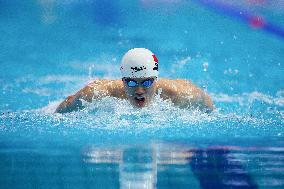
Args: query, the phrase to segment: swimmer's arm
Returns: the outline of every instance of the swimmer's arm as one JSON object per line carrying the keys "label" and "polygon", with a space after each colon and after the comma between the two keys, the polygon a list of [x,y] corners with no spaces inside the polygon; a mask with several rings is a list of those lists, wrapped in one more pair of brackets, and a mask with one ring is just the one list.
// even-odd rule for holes
{"label": "swimmer's arm", "polygon": [[208,113],[212,112],[214,109],[213,102],[208,94],[203,91],[195,86],[193,86],[188,89],[179,93],[181,95],[177,95],[178,99],[178,103],[180,103],[180,106],[185,107],[193,107],[205,112]]}
{"label": "swimmer's arm", "polygon": [[166,99],[170,99],[174,104],[183,108],[190,108],[192,107],[197,108],[202,111],[209,112],[207,113],[212,112],[214,108],[213,103],[209,95],[207,94],[202,90],[190,82],[190,81],[178,79],[179,80],[165,80],[161,82],[161,87],[164,92],[160,95]]}
{"label": "swimmer's arm", "polygon": [[213,103],[209,95],[207,94],[202,90],[190,82],[185,80],[181,80],[182,87],[181,85],[179,89],[178,89],[175,100],[178,105],[182,107],[193,107],[198,109],[202,111],[204,111],[208,113],[212,112],[214,108]]}
{"label": "swimmer's arm", "polygon": [[123,84],[121,80],[96,80],[85,87],[79,91],[75,94],[68,97],[58,106],[55,112],[58,113],[65,113],[78,110],[84,108],[83,105],[82,101],[91,102],[96,99],[98,99],[105,96],[111,96],[119,98],[126,98],[125,94],[123,90]]}
{"label": "swimmer's arm", "polygon": [[83,108],[82,100],[89,102],[93,101],[92,100],[95,96],[93,90],[94,92],[92,85],[88,85],[82,89],[75,94],[67,97],[57,108],[55,112],[56,113],[65,113],[75,111]]}

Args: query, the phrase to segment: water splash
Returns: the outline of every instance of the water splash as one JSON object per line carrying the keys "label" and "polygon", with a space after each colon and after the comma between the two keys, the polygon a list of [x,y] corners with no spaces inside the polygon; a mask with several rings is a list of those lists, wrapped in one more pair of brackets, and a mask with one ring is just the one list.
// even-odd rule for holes
{"label": "water splash", "polygon": [[55,114],[53,113],[59,102],[52,102],[47,106],[37,110],[7,113],[3,113],[0,118],[0,122],[1,136],[15,139],[24,137],[27,140],[59,141],[65,143],[71,143],[75,145],[97,142],[95,143],[130,143],[145,142],[155,140],[184,140],[188,142],[219,144],[222,142],[229,143],[236,143],[240,140],[264,140],[267,138],[278,138],[283,136],[283,120],[276,118],[256,116],[246,113],[230,112],[224,113],[217,110],[211,114],[207,114],[193,109],[182,109],[175,106],[169,101],[165,101],[157,96],[154,102],[151,106],[145,108],[139,109],[132,107],[128,101],[119,99],[112,97],[106,97],[89,104],[85,109],[75,112],[63,114]]}

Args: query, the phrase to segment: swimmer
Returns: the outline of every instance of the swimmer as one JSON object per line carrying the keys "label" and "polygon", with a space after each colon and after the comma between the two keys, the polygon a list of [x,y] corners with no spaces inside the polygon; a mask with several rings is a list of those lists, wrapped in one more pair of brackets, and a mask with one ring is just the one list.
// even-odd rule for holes
{"label": "swimmer", "polygon": [[128,99],[133,106],[138,108],[142,108],[149,105],[153,102],[154,96],[159,94],[162,99],[169,100],[174,104],[182,108],[196,108],[202,111],[209,112],[213,111],[213,103],[208,94],[203,91],[187,80],[179,79],[174,80],[163,78],[158,78],[159,71],[158,70],[158,58],[150,50],[143,48],[135,48],[130,50],[123,56],[120,68],[122,76],[122,79],[116,80],[106,80],[102,79],[96,80],[86,86],[75,94],[68,97],[56,108],[56,113],[64,113],[78,110],[83,108],[83,101],[90,102],[106,96],[110,96],[122,99]]}

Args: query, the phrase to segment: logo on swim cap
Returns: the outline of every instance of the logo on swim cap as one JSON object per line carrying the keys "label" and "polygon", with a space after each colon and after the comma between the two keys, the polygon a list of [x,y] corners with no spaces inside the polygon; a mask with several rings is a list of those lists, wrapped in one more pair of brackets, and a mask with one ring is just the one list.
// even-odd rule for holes
{"label": "logo on swim cap", "polygon": [[150,50],[143,48],[135,48],[130,50],[123,56],[120,69],[122,74],[122,77],[139,78],[148,77],[158,77],[158,60],[156,56]]}

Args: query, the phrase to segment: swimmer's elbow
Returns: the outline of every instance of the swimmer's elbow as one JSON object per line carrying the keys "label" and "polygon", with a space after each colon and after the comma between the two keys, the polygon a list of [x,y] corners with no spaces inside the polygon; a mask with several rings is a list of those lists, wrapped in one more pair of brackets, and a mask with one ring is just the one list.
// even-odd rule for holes
{"label": "swimmer's elbow", "polygon": [[213,101],[211,99],[209,95],[205,94],[204,97],[204,109],[206,113],[211,113],[214,109]]}
{"label": "swimmer's elbow", "polygon": [[59,106],[58,106],[55,111],[54,113],[60,113],[61,114],[69,112],[65,110],[67,109]]}
{"label": "swimmer's elbow", "polygon": [[81,100],[77,99],[74,95],[68,97],[56,108],[55,113],[66,113],[74,111],[76,111],[83,108]]}
{"label": "swimmer's elbow", "polygon": [[200,95],[195,98],[191,101],[190,102],[190,107],[196,108],[201,111],[206,113],[210,113],[214,111],[214,107],[213,102],[210,97],[210,96],[205,93],[200,93]]}
{"label": "swimmer's elbow", "polygon": [[213,112],[214,110],[214,106],[207,106],[204,108],[204,112],[208,114]]}

